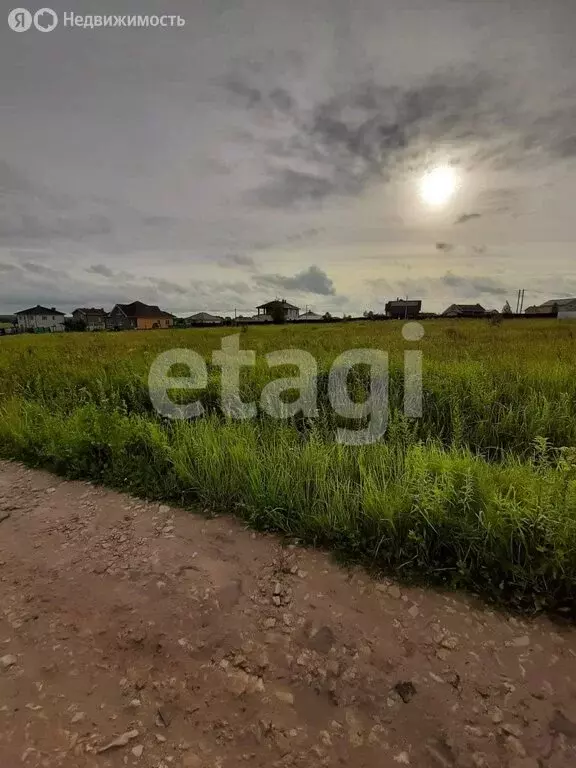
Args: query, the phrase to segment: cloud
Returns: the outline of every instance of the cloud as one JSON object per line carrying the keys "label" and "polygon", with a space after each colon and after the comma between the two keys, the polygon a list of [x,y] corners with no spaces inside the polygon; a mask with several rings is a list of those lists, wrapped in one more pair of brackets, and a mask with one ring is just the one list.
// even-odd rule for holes
{"label": "cloud", "polygon": [[461,215],[456,219],[455,224],[463,224],[468,222],[474,219],[480,218],[482,214],[475,212],[474,213],[464,214]]}
{"label": "cloud", "polygon": [[245,267],[254,268],[255,263],[252,257],[244,254],[231,253],[223,256],[219,259],[218,264],[223,267],[234,267],[238,266]]}
{"label": "cloud", "polygon": [[309,293],[326,296],[336,295],[336,291],[333,282],[323,270],[313,265],[292,277],[288,277],[276,274],[262,275],[256,279],[256,283],[263,287],[304,292]]}
{"label": "cloud", "polygon": [[114,277],[114,271],[108,267],[102,264],[98,264],[96,265],[91,265],[86,271],[93,274],[97,274],[102,276],[111,278]]}
{"label": "cloud", "polygon": [[446,242],[437,242],[436,244],[436,248],[438,251],[442,251],[448,253],[452,251],[453,251],[456,246],[453,244]]}
{"label": "cloud", "polygon": [[[264,180],[253,192],[252,198],[265,206],[276,207],[318,204],[330,196],[355,195],[374,182],[382,183],[414,161],[425,162],[431,146],[452,146],[456,162],[512,169],[542,165],[554,159],[576,157],[576,111],[568,98],[559,92],[551,97],[554,107],[528,108],[506,78],[497,76],[475,66],[441,69],[408,85],[401,85],[374,77],[353,82],[316,97],[315,103],[304,102],[295,86],[283,82],[280,88],[277,76],[249,68],[241,69],[225,83],[233,104],[242,108],[246,126],[243,141],[252,141],[255,151],[263,152],[266,169]],[[457,223],[464,223],[480,216],[481,212],[461,215]]]}
{"label": "cloud", "polygon": [[4,263],[0,263],[0,272],[10,272],[18,270],[18,268],[16,265]]}

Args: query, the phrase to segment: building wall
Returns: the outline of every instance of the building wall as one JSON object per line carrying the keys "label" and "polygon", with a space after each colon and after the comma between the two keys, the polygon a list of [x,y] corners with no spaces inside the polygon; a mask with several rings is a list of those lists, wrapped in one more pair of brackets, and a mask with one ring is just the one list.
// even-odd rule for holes
{"label": "building wall", "polygon": [[173,318],[137,318],[137,328],[143,330],[149,330],[155,328],[168,328],[172,326],[173,322]]}
{"label": "building wall", "polygon": [[296,309],[289,309],[287,310],[286,311],[286,318],[289,320],[293,320],[297,319],[299,315],[299,311]]}
{"label": "building wall", "polygon": [[64,316],[51,314],[43,315],[34,315],[18,315],[17,318],[19,329],[26,330],[34,330],[39,329],[48,330],[52,332],[64,332]]}
{"label": "building wall", "polygon": [[576,309],[569,309],[565,310],[559,310],[558,313],[558,319],[570,319],[575,320],[576,318]]}

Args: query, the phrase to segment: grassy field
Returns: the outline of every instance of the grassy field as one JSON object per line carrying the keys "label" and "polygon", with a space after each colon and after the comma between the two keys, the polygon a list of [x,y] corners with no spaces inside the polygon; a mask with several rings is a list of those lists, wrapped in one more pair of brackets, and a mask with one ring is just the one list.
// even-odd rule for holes
{"label": "grassy field", "polygon": [[[496,327],[485,321],[428,321],[422,342],[404,342],[400,323],[364,323],[251,327],[240,333],[241,347],[258,353],[294,347],[311,352],[319,362],[319,418],[276,421],[260,412],[257,419],[241,422],[224,419],[219,409],[219,369],[210,364],[208,388],[195,394],[206,406],[206,417],[196,422],[169,422],[158,417],[151,406],[147,385],[149,366],[160,351],[178,347],[192,348],[208,360],[222,338],[236,330],[224,329],[0,337],[0,453],[74,477],[88,478],[150,497],[234,512],[256,527],[279,531],[359,559],[375,567],[452,586],[463,586],[525,608],[574,611],[576,590],[576,323],[547,321],[508,321]],[[359,447],[340,445],[334,441],[334,429],[342,421],[332,413],[326,398],[326,380],[331,363],[342,350],[371,346],[390,353],[390,413],[388,429],[382,443]],[[420,348],[424,355],[424,409],[422,419],[408,419],[403,412],[403,350]],[[254,369],[246,369],[242,382],[244,399],[255,401],[268,381],[294,373],[289,369],[269,369],[260,359]],[[361,400],[365,381],[360,371],[350,384]]]}

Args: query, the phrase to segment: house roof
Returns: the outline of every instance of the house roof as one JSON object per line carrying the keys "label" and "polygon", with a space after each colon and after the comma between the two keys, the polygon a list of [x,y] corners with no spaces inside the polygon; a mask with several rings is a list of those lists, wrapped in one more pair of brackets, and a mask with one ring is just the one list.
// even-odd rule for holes
{"label": "house roof", "polygon": [[73,313],[79,312],[84,314],[97,315],[103,317],[107,317],[108,313],[102,308],[78,308],[73,311],[72,315]]}
{"label": "house roof", "polygon": [[136,301],[129,304],[119,304],[115,305],[128,317],[133,318],[150,318],[173,317],[171,314],[162,310],[157,305],[147,305],[140,301]]}
{"label": "house roof", "polygon": [[289,303],[284,299],[280,300],[274,300],[261,305],[256,308],[259,309],[264,309],[268,310],[283,309],[289,310],[290,309],[295,310],[299,310],[299,308]]}
{"label": "house roof", "polygon": [[477,304],[454,304],[449,307],[446,311],[452,310],[471,311],[477,311],[486,312],[485,308],[481,304],[475,303]]}
{"label": "house roof", "polygon": [[391,308],[394,307],[420,307],[423,301],[419,300],[402,300],[398,299],[396,300],[392,300],[387,302],[386,306]]}
{"label": "house roof", "polygon": [[214,315],[204,312],[199,312],[187,318],[187,320],[192,322],[199,321],[222,321],[223,319],[222,317]]}
{"label": "house roof", "polygon": [[576,305],[576,298],[565,298],[561,299],[549,300],[540,305],[542,307],[552,307],[556,305],[559,307],[563,307],[568,306],[574,304]]}
{"label": "house roof", "polygon": [[59,311],[54,308],[47,308],[38,304],[37,306],[14,313],[17,315],[45,315],[49,314],[56,315],[60,315],[64,316],[66,314]]}
{"label": "house roof", "polygon": [[324,318],[320,315],[312,311],[309,311],[299,315],[298,320],[305,320],[309,319],[313,320],[316,319],[320,320]]}

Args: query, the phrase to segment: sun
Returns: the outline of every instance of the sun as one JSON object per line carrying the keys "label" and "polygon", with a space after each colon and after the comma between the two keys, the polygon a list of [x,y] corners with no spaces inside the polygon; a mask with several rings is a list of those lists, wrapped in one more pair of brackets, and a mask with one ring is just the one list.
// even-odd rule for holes
{"label": "sun", "polygon": [[446,165],[444,166],[438,166],[427,172],[420,180],[420,193],[421,197],[425,203],[431,206],[438,207],[445,205],[454,197],[459,185],[459,178],[457,172],[451,167]]}

